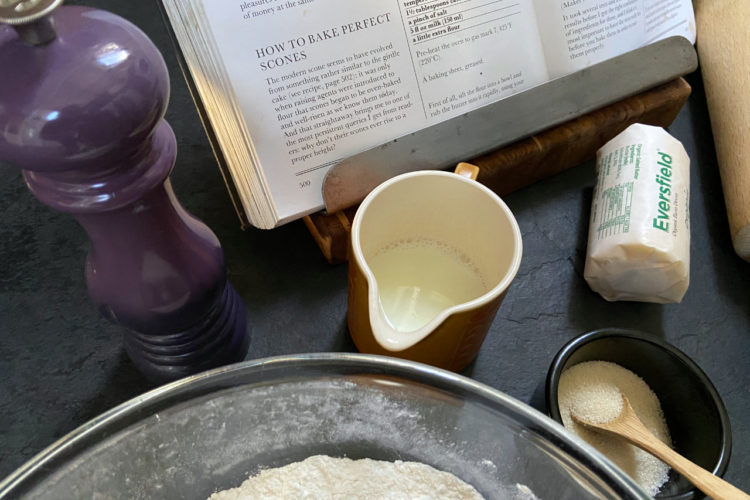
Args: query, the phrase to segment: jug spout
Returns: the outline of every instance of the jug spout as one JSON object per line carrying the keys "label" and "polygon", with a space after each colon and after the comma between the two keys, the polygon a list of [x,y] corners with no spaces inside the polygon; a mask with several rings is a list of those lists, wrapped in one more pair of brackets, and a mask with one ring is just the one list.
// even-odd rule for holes
{"label": "jug spout", "polygon": [[375,336],[381,344],[392,350],[402,350],[424,338],[453,311],[458,309],[488,293],[488,288],[485,279],[469,258],[444,242],[422,238],[394,242],[364,259],[370,287],[370,314]]}
{"label": "jug spout", "polygon": [[449,297],[433,289],[416,285],[395,284],[385,279],[380,282],[374,280],[370,285],[372,296],[369,301],[369,315],[374,337],[381,346],[390,351],[401,351],[414,345],[432,333],[436,327],[444,321],[451,311],[460,308],[464,304],[458,304]]}
{"label": "jug spout", "polygon": [[436,315],[422,322],[416,310],[407,311],[395,318],[389,317],[383,305],[381,297],[377,297],[370,305],[370,322],[373,335],[378,343],[387,350],[397,352],[409,348],[430,334],[435,327],[431,325],[437,317]]}

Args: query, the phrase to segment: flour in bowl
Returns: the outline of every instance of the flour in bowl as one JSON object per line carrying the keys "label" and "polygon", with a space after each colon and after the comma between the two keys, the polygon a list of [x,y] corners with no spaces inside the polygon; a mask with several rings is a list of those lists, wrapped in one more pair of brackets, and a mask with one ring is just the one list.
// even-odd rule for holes
{"label": "flour in bowl", "polygon": [[256,499],[278,500],[305,499],[354,499],[425,500],[430,499],[453,500],[483,500],[482,496],[471,486],[450,473],[440,471],[422,463],[397,461],[391,462],[368,459],[355,460],[317,455],[301,461],[277,468],[264,470],[246,480],[241,486],[213,494],[208,500],[233,500]]}

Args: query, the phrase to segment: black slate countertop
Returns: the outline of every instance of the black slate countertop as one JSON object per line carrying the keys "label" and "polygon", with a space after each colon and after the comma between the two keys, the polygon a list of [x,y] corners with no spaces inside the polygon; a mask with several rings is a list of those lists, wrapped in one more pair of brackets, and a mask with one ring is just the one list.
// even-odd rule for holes
{"label": "black slate countertop", "polygon": [[[689,290],[680,304],[661,305],[630,302],[609,303],[590,290],[582,276],[595,171],[591,161],[505,197],[521,228],[525,248],[521,266],[477,359],[462,373],[543,410],[543,381],[555,353],[570,339],[584,332],[606,327],[635,328],[669,340],[699,364],[717,388],[730,414],[734,446],[725,479],[750,492],[750,266],[733,253],[700,72],[686,78],[693,87],[691,98],[668,131],[683,143],[691,159],[691,273]],[[6,476],[52,442],[97,415],[153,387],[134,369],[123,348],[121,328],[102,318],[87,295],[83,271],[89,239],[72,217],[52,211],[32,197],[18,169],[0,164],[0,465],[0,477]],[[167,117],[177,136],[179,152],[172,178],[175,192],[186,209],[205,222],[218,236],[225,251],[229,278],[246,304],[251,341],[248,359],[293,353],[355,350],[346,327],[346,266],[328,265],[301,220],[270,231],[241,229],[177,62],[155,1],[68,1],[107,9],[132,21],[149,35],[165,56],[173,85]]]}

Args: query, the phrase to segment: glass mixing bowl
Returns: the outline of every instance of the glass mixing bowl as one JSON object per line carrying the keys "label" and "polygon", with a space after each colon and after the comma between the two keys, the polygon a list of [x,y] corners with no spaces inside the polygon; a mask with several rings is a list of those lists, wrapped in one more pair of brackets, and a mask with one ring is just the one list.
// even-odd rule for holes
{"label": "glass mixing bowl", "polygon": [[448,471],[474,486],[486,498],[523,498],[521,484],[541,499],[650,498],[626,476],[591,447],[536,410],[496,390],[459,375],[417,363],[385,357],[337,353],[278,357],[241,363],[193,376],[154,390],[114,408],[53,444],[0,484],[0,497],[130,499],[161,498],[205,499],[214,492],[239,485],[249,475],[265,468],[281,466],[317,454],[386,460],[418,461]]}

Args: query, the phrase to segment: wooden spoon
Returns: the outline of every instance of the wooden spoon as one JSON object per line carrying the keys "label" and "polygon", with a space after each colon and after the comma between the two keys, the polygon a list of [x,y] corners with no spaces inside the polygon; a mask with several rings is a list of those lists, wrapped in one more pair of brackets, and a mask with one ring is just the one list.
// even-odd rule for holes
{"label": "wooden spoon", "polygon": [[718,500],[729,499],[738,499],[750,500],[750,496],[737,488],[687,459],[672,449],[651,433],[639,419],[635,413],[626,396],[622,395],[623,405],[621,413],[614,418],[604,423],[596,423],[585,419],[571,412],[572,419],[590,429],[601,431],[621,437],[638,447],[650,453],[669,465],[681,474],[708,496]]}

